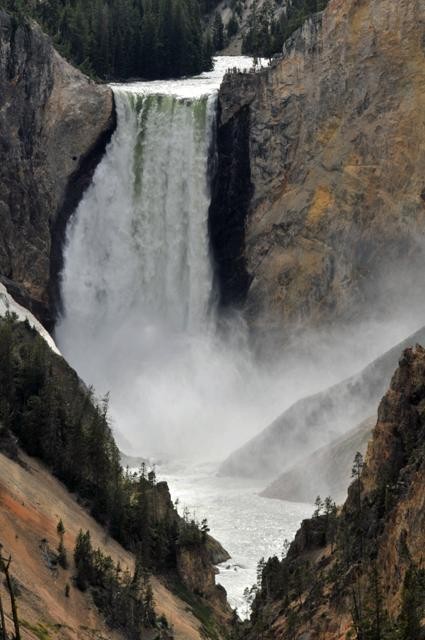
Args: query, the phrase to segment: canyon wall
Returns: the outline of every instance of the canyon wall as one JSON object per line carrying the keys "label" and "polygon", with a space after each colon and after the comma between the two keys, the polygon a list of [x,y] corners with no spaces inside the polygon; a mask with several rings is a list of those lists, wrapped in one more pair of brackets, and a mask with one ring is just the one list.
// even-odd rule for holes
{"label": "canyon wall", "polygon": [[410,640],[424,638],[425,620],[425,573],[423,549],[425,518],[425,350],[419,346],[404,351],[389,388],[379,405],[378,418],[364,463],[360,459],[353,469],[354,479],[349,489],[347,499],[341,511],[326,506],[311,519],[303,522],[284,560],[270,559],[263,572],[262,587],[254,603],[253,617],[244,637],[250,640],[298,638],[305,640],[341,640],[351,637],[401,638]]}
{"label": "canyon wall", "polygon": [[63,241],[66,223],[87,185],[115,126],[115,114],[112,91],[108,87],[97,85],[65,61],[54,49],[50,41],[35,24],[20,22],[0,10],[0,278],[17,300],[29,308],[51,329],[54,321],[58,276],[61,266]]}
{"label": "canyon wall", "polygon": [[[339,440],[362,421],[375,414],[378,402],[387,387],[402,350],[416,344],[425,342],[425,328],[422,328],[373,361],[358,373],[316,394],[304,397],[292,405],[257,435],[227,457],[220,466],[221,475],[235,476],[258,477],[264,481],[274,479],[297,464],[303,465],[307,456],[317,454],[317,450],[322,447],[332,448]],[[340,489],[345,492],[346,484]]]}
{"label": "canyon wall", "polygon": [[[359,317],[363,306],[385,309],[389,299],[412,285],[424,262],[422,252],[425,224],[425,118],[425,6],[421,0],[332,0],[325,11],[310,18],[285,46],[282,59],[273,61],[271,68],[253,74],[233,73],[226,75],[219,97],[218,144],[225,148],[217,164],[232,167],[245,161],[245,182],[254,193],[248,204],[240,202],[238,225],[226,224],[221,243],[235,248],[231,257],[235,271],[245,271],[243,282],[249,282],[242,305],[252,330],[283,333],[295,327],[318,326],[335,320]],[[239,158],[239,145],[229,150],[229,122],[233,131],[238,129],[238,121],[249,130],[249,157]],[[216,254],[217,270],[224,291],[222,302],[227,303],[229,255]],[[226,197],[228,181],[214,191],[211,210],[212,218]],[[229,221],[235,220],[234,206],[228,210]],[[220,212],[221,226],[227,214]],[[245,232],[240,240],[241,224]]]}

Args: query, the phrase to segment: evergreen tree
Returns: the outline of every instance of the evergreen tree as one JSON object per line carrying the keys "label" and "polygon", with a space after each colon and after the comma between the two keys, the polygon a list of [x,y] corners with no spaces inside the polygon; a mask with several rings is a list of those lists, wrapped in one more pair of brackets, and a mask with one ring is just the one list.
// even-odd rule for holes
{"label": "evergreen tree", "polygon": [[51,34],[59,51],[88,74],[104,79],[126,79],[132,77],[155,78],[162,77],[166,78],[192,74],[211,69],[212,61],[208,40],[204,38],[201,16],[201,0],[119,0],[46,0],[29,2],[24,0],[0,0],[0,5],[20,17],[31,16],[38,20],[43,28]]}
{"label": "evergreen tree", "polygon": [[239,28],[239,24],[237,19],[234,13],[232,13],[231,17],[227,25],[227,35],[229,39],[236,35],[238,32]]}
{"label": "evergreen tree", "polygon": [[58,552],[58,562],[60,566],[64,569],[68,569],[68,562],[66,550],[64,544],[64,539],[65,529],[61,518],[57,526],[57,532],[59,537]]}
{"label": "evergreen tree", "polygon": [[215,51],[221,51],[224,47],[224,27],[221,15],[217,10],[214,17],[213,30],[213,35],[212,40]]}

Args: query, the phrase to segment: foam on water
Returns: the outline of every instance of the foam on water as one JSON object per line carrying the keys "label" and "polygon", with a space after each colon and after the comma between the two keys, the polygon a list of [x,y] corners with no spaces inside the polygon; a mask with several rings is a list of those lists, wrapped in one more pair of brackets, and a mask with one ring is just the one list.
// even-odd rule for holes
{"label": "foam on water", "polygon": [[249,606],[244,596],[244,590],[257,582],[256,570],[258,562],[261,557],[267,558],[274,555],[281,557],[285,538],[291,541],[302,519],[312,516],[313,507],[309,505],[261,498],[257,493],[263,488],[254,482],[240,479],[217,477],[215,464],[206,464],[195,467],[188,465],[176,465],[170,468],[159,467],[160,476],[168,481],[174,499],[178,498],[180,503],[179,510],[182,514],[184,506],[199,519],[207,518],[213,536],[220,541],[232,558],[219,566],[216,582],[223,585],[226,589],[231,606],[237,608],[240,616],[245,618],[249,613]]}

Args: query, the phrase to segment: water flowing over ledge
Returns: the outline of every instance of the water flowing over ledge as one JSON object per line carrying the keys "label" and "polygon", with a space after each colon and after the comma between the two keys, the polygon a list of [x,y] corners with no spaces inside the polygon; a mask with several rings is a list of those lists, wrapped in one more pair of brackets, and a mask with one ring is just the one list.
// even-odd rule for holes
{"label": "water flowing over ledge", "polygon": [[89,188],[69,225],[62,277],[63,315],[55,331],[61,349],[86,382],[94,384],[98,393],[111,392],[111,414],[119,428],[122,446],[145,454],[173,457],[195,452],[203,456],[222,455],[233,445],[232,434],[243,423],[245,439],[250,430],[272,417],[277,409],[271,404],[266,414],[254,405],[263,384],[254,370],[242,323],[234,322],[225,343],[216,332],[213,278],[208,239],[209,167],[217,91],[223,74],[229,66],[251,67],[250,58],[224,59],[219,61],[214,72],[178,81],[144,82],[114,86],[118,120],[117,129]]}

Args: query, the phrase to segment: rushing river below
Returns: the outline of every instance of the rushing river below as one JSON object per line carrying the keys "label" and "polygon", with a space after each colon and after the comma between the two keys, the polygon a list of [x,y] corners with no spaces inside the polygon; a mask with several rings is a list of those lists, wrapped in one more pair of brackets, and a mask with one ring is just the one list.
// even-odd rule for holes
{"label": "rushing river below", "polygon": [[185,507],[200,520],[206,516],[212,534],[231,555],[231,559],[219,565],[216,582],[224,586],[227,592],[230,604],[238,609],[240,617],[246,617],[250,611],[244,596],[245,587],[250,588],[256,581],[256,568],[261,557],[267,558],[273,555],[281,557],[284,539],[292,539],[302,519],[311,516],[313,509],[311,505],[262,498],[257,494],[263,487],[251,481],[233,478],[217,477],[216,466],[210,463],[193,467],[182,464],[157,469],[160,479],[165,479],[169,484],[173,500],[178,499],[180,514]]}

